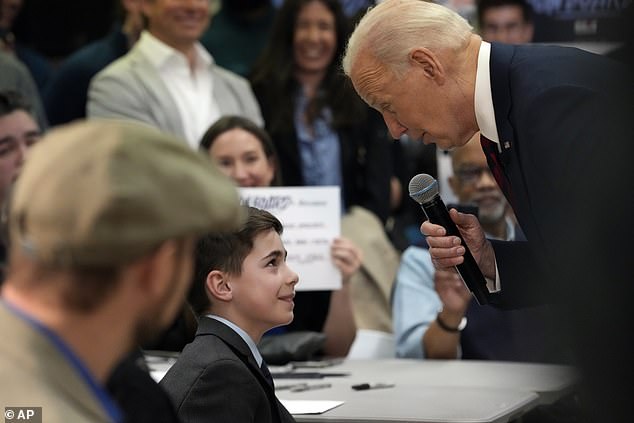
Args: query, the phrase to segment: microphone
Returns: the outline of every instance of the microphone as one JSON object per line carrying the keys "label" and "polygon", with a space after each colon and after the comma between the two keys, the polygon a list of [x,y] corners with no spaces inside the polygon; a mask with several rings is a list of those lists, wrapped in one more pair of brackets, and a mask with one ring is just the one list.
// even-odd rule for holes
{"label": "microphone", "polygon": [[489,292],[486,286],[486,281],[468,247],[455,224],[452,220],[445,205],[440,197],[438,183],[434,178],[426,174],[418,174],[411,179],[409,185],[409,194],[412,199],[420,204],[427,218],[430,222],[444,227],[448,235],[459,237],[465,250],[463,263],[456,266],[456,269],[465,284],[476,299],[479,305],[483,305],[488,303]]}

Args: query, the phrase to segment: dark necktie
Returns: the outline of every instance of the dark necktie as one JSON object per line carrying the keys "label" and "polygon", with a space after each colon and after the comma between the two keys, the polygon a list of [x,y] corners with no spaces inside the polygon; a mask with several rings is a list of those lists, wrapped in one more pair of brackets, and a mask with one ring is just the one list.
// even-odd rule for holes
{"label": "dark necktie", "polygon": [[482,148],[487,158],[487,161],[494,177],[496,181],[512,207],[514,208],[514,204],[511,186],[509,181],[504,171],[503,165],[500,159],[498,144],[481,135],[480,140]]}
{"label": "dark necktie", "polygon": [[268,368],[268,367],[264,361],[262,361],[260,368],[265,378],[269,383],[273,388],[274,386],[274,384],[272,376]]}

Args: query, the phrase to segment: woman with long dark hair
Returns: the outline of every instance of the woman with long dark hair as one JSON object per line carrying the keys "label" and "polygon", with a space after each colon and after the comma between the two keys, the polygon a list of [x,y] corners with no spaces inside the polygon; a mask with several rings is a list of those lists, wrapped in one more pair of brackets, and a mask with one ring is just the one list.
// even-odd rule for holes
{"label": "woman with long dark hair", "polygon": [[349,23],[337,0],[293,0],[284,2],[280,9],[267,46],[255,66],[251,79],[253,89],[260,104],[266,127],[277,148],[284,185],[294,186],[313,185],[337,185],[341,187],[344,211],[355,204],[370,210],[384,222],[388,217],[390,205],[390,179],[392,175],[391,147],[385,126],[379,114],[366,106],[357,95],[350,83],[340,70],[340,61],[349,32]]}

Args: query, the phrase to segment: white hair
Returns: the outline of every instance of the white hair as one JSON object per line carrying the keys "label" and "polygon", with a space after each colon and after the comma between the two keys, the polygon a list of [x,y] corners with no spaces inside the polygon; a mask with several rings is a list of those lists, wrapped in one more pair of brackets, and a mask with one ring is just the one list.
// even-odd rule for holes
{"label": "white hair", "polygon": [[352,65],[361,51],[370,54],[381,63],[387,66],[396,74],[403,74],[408,63],[407,57],[412,50],[417,47],[424,47],[436,52],[443,49],[448,49],[458,51],[467,47],[473,28],[465,19],[452,10],[442,6],[422,0],[386,0],[369,10],[359,22],[349,39],[342,64],[344,72],[349,76]]}

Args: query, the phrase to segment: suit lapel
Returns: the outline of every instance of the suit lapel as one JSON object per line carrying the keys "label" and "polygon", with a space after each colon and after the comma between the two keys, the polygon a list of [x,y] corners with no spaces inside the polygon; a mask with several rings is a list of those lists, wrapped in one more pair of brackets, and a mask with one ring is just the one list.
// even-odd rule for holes
{"label": "suit lapel", "polygon": [[147,97],[147,105],[159,122],[165,125],[165,129],[174,134],[183,137],[185,132],[178,108],[174,99],[155,68],[150,62],[141,52],[138,48],[134,48],[130,53],[131,69],[135,79]]}
{"label": "suit lapel", "polygon": [[199,321],[198,330],[196,336],[215,336],[223,342],[244,362],[251,372],[255,375],[266,394],[275,417],[275,421],[283,422],[289,419],[284,417],[286,414],[281,410],[282,406],[277,399],[274,389],[265,378],[261,371],[246,342],[234,331],[223,323],[211,318],[203,317]]}
{"label": "suit lapel", "polygon": [[532,212],[530,197],[522,169],[522,148],[527,149],[527,145],[522,146],[522,143],[530,143],[531,139],[524,139],[520,140],[516,138],[516,119],[513,115],[513,95],[519,95],[511,90],[513,82],[510,75],[514,60],[519,52],[517,46],[492,43],[491,47],[490,72],[492,95],[497,128],[502,150],[500,155],[507,177],[511,183],[514,197],[514,213],[525,232],[530,232],[535,225]]}
{"label": "suit lapel", "polygon": [[196,336],[208,335],[215,336],[231,348],[242,361],[246,364],[249,369],[258,379],[262,385],[272,390],[268,382],[262,373],[250,349],[244,340],[234,331],[229,327],[223,323],[211,318],[204,317],[199,320],[198,330]]}
{"label": "suit lapel", "polygon": [[501,157],[504,165],[508,161],[507,152],[515,143],[513,127],[509,119],[511,112],[512,104],[509,81],[509,71],[515,47],[508,45],[492,43],[491,47],[490,68],[490,73],[492,96],[496,122],[501,149]]}

